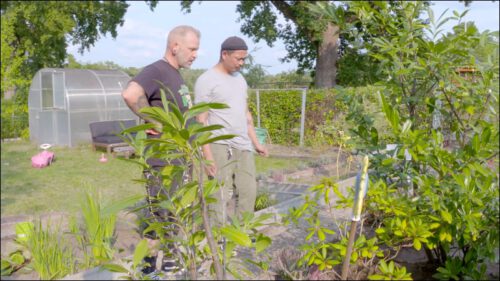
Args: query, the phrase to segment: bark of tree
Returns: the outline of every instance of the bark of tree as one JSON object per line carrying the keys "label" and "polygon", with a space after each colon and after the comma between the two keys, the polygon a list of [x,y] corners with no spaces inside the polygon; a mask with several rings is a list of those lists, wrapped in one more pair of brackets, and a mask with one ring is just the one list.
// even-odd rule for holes
{"label": "bark of tree", "polygon": [[318,47],[316,63],[316,68],[315,79],[314,83],[317,88],[333,88],[336,84],[336,78],[337,68],[336,64],[338,57],[339,27],[330,23],[329,23],[326,28],[322,35],[322,40]]}
{"label": "bark of tree", "polygon": [[[326,28],[323,32],[320,40],[316,39],[312,30],[309,30],[307,37],[314,43],[318,45],[315,69],[315,79],[314,83],[316,88],[330,88],[336,86],[336,75],[337,69],[336,65],[338,57],[339,27],[332,23],[328,23]],[[274,6],[283,14],[285,18],[289,19],[297,25],[299,24],[297,17],[293,12],[291,6],[284,1],[271,1]]]}

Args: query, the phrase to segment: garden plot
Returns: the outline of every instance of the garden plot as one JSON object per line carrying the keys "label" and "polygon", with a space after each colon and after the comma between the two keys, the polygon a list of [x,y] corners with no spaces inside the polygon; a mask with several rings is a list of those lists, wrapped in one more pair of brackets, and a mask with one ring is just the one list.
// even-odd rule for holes
{"label": "garden plot", "polygon": [[[265,213],[275,213],[274,221],[279,221],[280,215],[287,212],[290,207],[297,206],[302,203],[302,195],[307,193],[307,189],[312,185],[310,180],[309,183],[294,183],[293,180],[297,180],[296,175],[300,173],[306,178],[312,178],[318,176],[307,172],[312,162],[315,170],[322,169],[332,169],[327,164],[323,165],[325,162],[325,155],[329,155],[330,161],[337,154],[331,153],[325,153],[321,155],[312,155],[311,151],[303,152],[301,148],[279,147],[271,147],[271,153],[287,158],[304,159],[304,165],[300,166],[294,170],[279,171],[283,176],[282,180],[276,182],[272,176],[259,180],[259,190],[268,194],[270,198],[275,204],[257,212],[260,214]],[[117,222],[116,229],[117,239],[114,247],[123,249],[123,251],[116,254],[115,258],[122,258],[132,255],[136,244],[140,241],[140,237],[137,232],[135,222],[136,218],[135,214],[127,214],[123,212]],[[35,219],[34,217],[24,216],[8,217],[2,218],[2,251],[11,250],[15,247],[13,240],[15,236],[14,228],[16,222],[26,221]],[[59,222],[63,228],[67,227],[67,219],[70,215],[63,212],[57,213],[47,213],[41,217],[42,221],[46,221],[50,220],[53,226]],[[91,269],[72,277],[86,279],[98,279],[100,276],[106,279],[111,279],[109,273],[97,273],[93,274],[94,270]],[[2,279],[12,279],[16,280],[37,279],[36,273],[32,272],[23,272],[22,270],[15,273],[11,276],[3,276]],[[278,226],[268,227],[265,231],[271,237],[280,233],[292,231]],[[283,155],[279,150],[288,151],[290,155]],[[283,244],[277,240],[276,245]],[[295,237],[300,241],[301,237]]]}

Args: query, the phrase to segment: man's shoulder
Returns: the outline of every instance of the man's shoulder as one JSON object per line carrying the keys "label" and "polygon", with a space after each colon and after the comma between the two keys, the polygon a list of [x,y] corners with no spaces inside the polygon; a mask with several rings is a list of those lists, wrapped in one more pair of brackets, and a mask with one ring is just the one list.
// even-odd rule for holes
{"label": "man's shoulder", "polygon": [[212,77],[217,74],[216,73],[216,72],[214,68],[211,68],[207,70],[200,75],[198,79],[202,78],[205,79],[208,77]]}
{"label": "man's shoulder", "polygon": [[210,69],[209,69],[204,72],[197,78],[196,83],[196,84],[200,84],[200,83],[204,84],[209,83],[209,82],[214,80],[214,74],[215,76],[214,69],[212,68]]}

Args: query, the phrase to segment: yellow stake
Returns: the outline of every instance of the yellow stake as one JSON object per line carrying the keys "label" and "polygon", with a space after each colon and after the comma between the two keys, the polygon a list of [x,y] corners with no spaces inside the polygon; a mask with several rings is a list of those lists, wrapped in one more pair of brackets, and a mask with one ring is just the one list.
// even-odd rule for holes
{"label": "yellow stake", "polygon": [[346,280],[348,275],[349,269],[350,260],[355,239],[357,222],[360,220],[364,196],[366,192],[368,185],[368,164],[369,166],[368,156],[364,156],[363,161],[363,165],[361,174],[359,180],[357,180],[355,188],[356,189],[354,206],[353,207],[353,214],[351,224],[349,237],[346,254],[343,264],[342,270],[342,274],[341,279]]}

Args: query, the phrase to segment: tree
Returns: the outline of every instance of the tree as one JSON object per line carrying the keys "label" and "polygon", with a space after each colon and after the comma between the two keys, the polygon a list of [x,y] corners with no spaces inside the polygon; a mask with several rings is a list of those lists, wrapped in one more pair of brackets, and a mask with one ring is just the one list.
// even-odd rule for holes
{"label": "tree", "polygon": [[[284,40],[288,55],[281,60],[285,61],[297,60],[300,71],[309,70],[314,68],[315,86],[319,88],[329,88],[336,85],[336,64],[338,56],[339,28],[335,23],[317,17],[309,12],[307,3],[316,1],[242,1],[237,5],[237,10],[243,23],[241,29],[243,34],[253,37],[257,42],[264,40],[271,47],[278,38]],[[186,1],[182,2],[182,10],[190,12],[193,1]],[[278,24],[276,10],[284,16],[287,21],[285,25]],[[339,7],[338,12],[342,13],[343,9]]]}
{"label": "tree", "polygon": [[[62,67],[67,55],[66,49],[69,42],[78,46],[81,53],[93,46],[100,37],[109,33],[114,39],[117,35],[117,27],[124,24],[123,18],[129,5],[124,1],[78,1],[74,2],[54,1],[2,1],[0,6],[1,16],[1,90],[2,96],[5,91],[14,89],[27,96],[27,89],[34,74],[40,69],[46,67]],[[157,3],[147,1],[152,10]]]}
{"label": "tree", "polygon": [[245,78],[249,87],[252,88],[257,88],[258,86],[262,81],[266,75],[266,71],[264,70],[264,66],[260,64],[256,64],[252,53],[257,50],[255,49],[251,51],[250,51],[246,59],[246,61],[241,70],[242,74]]}

